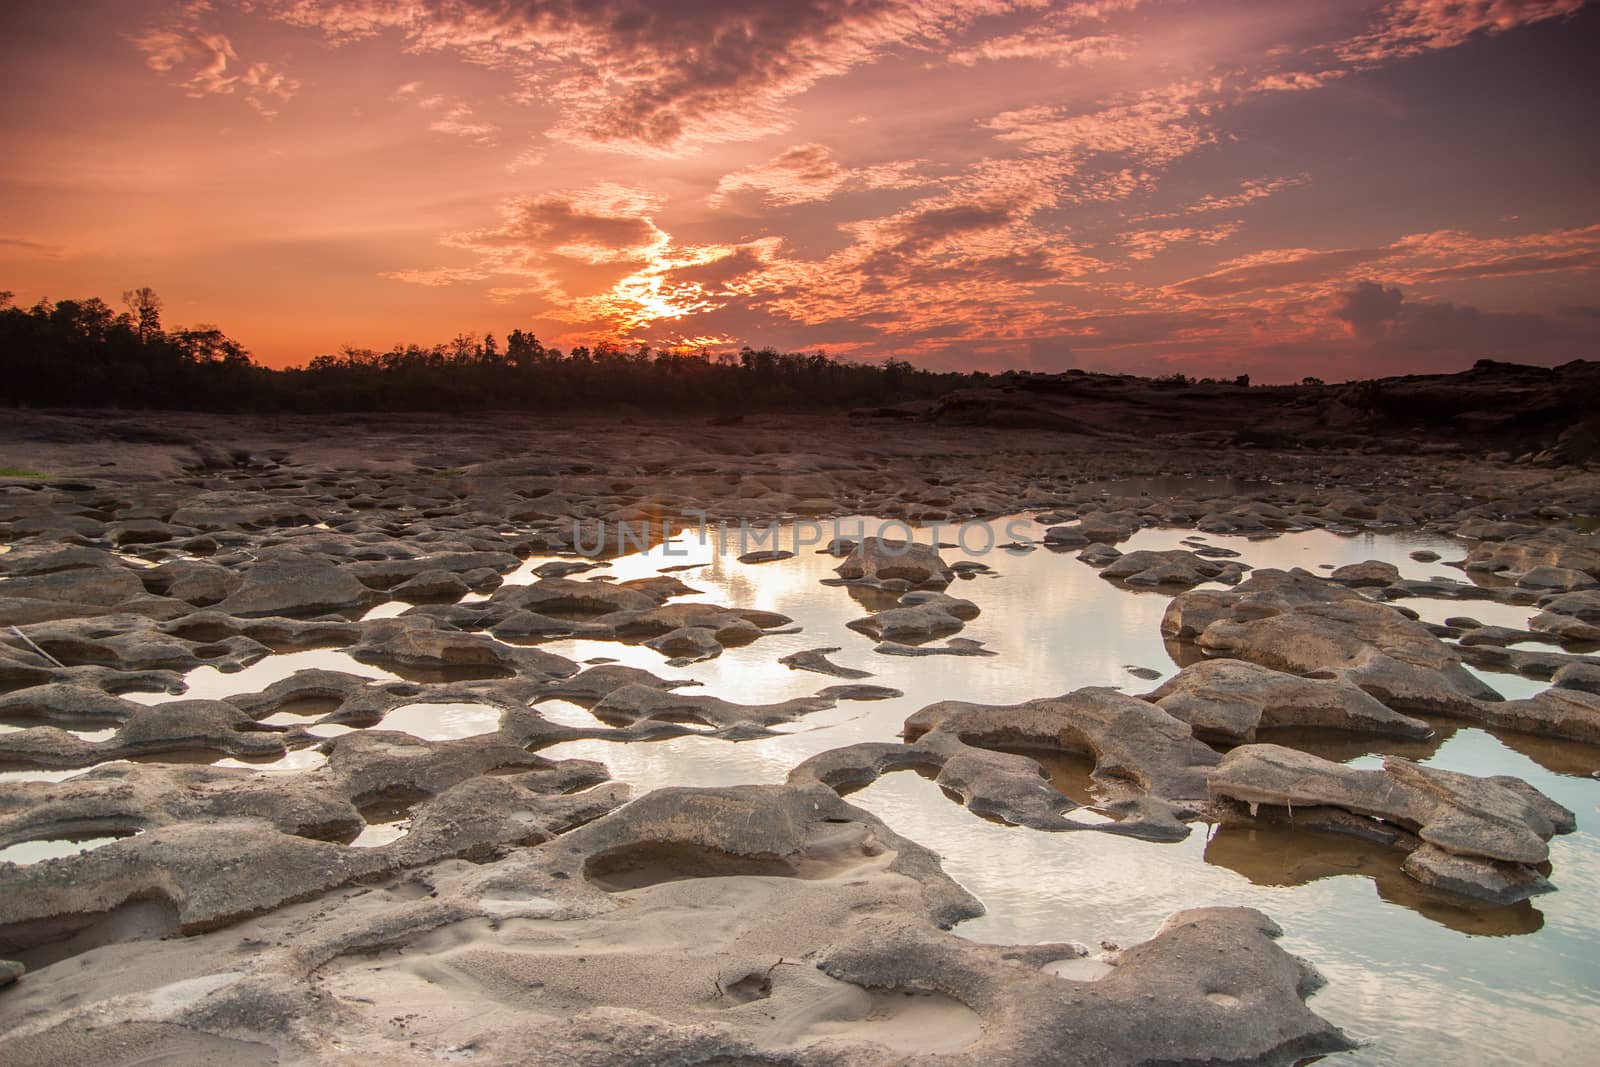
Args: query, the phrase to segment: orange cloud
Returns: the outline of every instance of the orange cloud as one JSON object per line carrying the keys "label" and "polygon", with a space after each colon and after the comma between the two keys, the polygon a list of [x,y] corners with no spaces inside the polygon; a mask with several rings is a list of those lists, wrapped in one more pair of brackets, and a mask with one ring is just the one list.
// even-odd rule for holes
{"label": "orange cloud", "polygon": [[419,0],[399,5],[377,0],[267,0],[267,6],[281,21],[317,28],[335,40],[361,39],[389,31],[400,32],[414,51],[452,51],[479,65],[510,71],[522,84],[525,99],[548,99],[560,104],[562,116],[548,134],[563,142],[655,156],[709,144],[746,140],[789,127],[785,103],[823,80],[874,60],[890,47],[938,48],[982,16],[1026,5],[1026,0],[683,0]]}
{"label": "orange cloud", "polygon": [[903,161],[855,169],[847,168],[838,162],[826,146],[813,143],[795,146],[766,162],[739,169],[723,176],[706,202],[713,207],[721,207],[739,193],[754,192],[769,204],[780,206],[824,200],[845,188],[884,189],[906,189],[928,184],[928,180],[915,177],[916,161]]}
{"label": "orange cloud", "polygon": [[199,98],[211,95],[237,95],[266,118],[276,117],[279,105],[295,97],[302,83],[266,62],[242,64],[229,36],[202,28],[201,20],[213,8],[203,0],[182,5],[173,24],[130,35],[130,42],[145,55],[146,66],[160,74],[178,76],[177,84],[191,97]]}

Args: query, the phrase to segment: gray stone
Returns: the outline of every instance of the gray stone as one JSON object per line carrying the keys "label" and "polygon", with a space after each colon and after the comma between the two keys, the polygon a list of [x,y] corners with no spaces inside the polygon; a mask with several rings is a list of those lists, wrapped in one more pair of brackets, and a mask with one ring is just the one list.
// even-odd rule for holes
{"label": "gray stone", "polygon": [[1424,722],[1395,712],[1354,685],[1340,680],[1304,678],[1240,660],[1218,659],[1190,665],[1146,697],[1169,714],[1191,726],[1198,738],[1235,744],[1255,740],[1260,729],[1319,728],[1418,739],[1430,737],[1434,731]]}
{"label": "gray stone", "polygon": [[[1521,780],[1507,776],[1480,778],[1424,766],[1396,756],[1385,757],[1382,771],[1357,770],[1278,745],[1254,744],[1233,749],[1209,775],[1211,793],[1254,807],[1263,804],[1303,809],[1335,808],[1404,828],[1423,845],[1450,855],[1449,865],[1425,851],[1406,870],[1421,880],[1501,903],[1510,903],[1552,888],[1530,868],[1549,860],[1548,838],[1575,829],[1573,814]],[[1527,868],[1508,879],[1505,865]]]}

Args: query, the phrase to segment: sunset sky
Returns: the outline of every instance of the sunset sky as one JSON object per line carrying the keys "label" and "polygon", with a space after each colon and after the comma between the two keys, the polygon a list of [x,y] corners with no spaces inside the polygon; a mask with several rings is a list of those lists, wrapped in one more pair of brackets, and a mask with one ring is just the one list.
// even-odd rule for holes
{"label": "sunset sky", "polygon": [[930,367],[1251,374],[1261,381],[1460,369],[1483,355],[1547,364],[1600,356],[1600,10],[1579,0],[929,0],[193,0],[6,3],[0,22],[6,149],[0,169],[0,284],[22,303],[152,286],[165,298],[167,325],[216,323],[272,366],[298,363],[346,344],[377,347],[523,328],[560,347],[601,339],[816,350],[851,359],[905,358]]}

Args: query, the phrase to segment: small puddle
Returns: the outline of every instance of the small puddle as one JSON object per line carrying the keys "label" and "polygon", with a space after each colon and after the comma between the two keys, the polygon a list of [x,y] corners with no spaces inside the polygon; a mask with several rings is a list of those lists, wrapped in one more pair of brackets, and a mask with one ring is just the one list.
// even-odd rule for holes
{"label": "small puddle", "polygon": [[209,765],[222,768],[235,768],[266,772],[295,772],[313,769],[327,763],[327,755],[313,748],[305,748],[291,751],[279,758],[267,761],[250,761],[229,757],[213,761]]}
{"label": "small puddle", "polygon": [[362,806],[359,810],[367,825],[355,838],[349,841],[349,846],[356,848],[369,848],[387,845],[404,837],[410,831],[413,808],[426,797],[420,794],[414,796],[384,797]]}
{"label": "small puddle", "polygon": [[1542,680],[1529,678],[1515,673],[1485,670],[1469,665],[1464,665],[1468,672],[1505,698],[1511,700],[1527,699],[1537,695],[1550,687],[1550,682]]}
{"label": "small puddle", "polygon": [[606,725],[582,705],[567,700],[549,699],[536,703],[532,708],[546,721],[559,725],[582,729],[595,728],[602,728]]}
{"label": "small puddle", "polygon": [[465,703],[416,703],[402,706],[391,711],[372,729],[401,731],[424,740],[439,741],[471,737],[494,732],[500,728],[502,713],[499,708],[481,704]]}
{"label": "small puddle", "polygon": [[137,835],[138,831],[131,830],[119,833],[101,833],[25,841],[0,849],[0,863],[11,863],[24,866],[52,859],[63,858],[87,852]]}
{"label": "small puddle", "polygon": [[59,723],[40,719],[23,722],[18,720],[0,721],[0,735],[20,732],[24,730],[48,726],[72,735],[86,742],[99,742],[108,740],[115,736],[120,728],[120,724],[91,729],[80,727],[65,726]]}
{"label": "small puddle", "polygon": [[1496,626],[1516,630],[1526,630],[1530,619],[1538,610],[1535,606],[1503,604],[1492,601],[1462,600],[1431,598],[1401,598],[1387,603],[1415,611],[1422,621],[1442,625],[1450,618],[1469,618],[1488,626]]}
{"label": "small puddle", "polygon": [[[1100,803],[1100,798],[1095,795],[1092,775],[1095,765],[1095,758],[1085,753],[1023,747],[995,746],[995,750],[1023,756],[1038,763],[1054,788],[1065,796],[1086,807]],[[1076,819],[1080,813],[1075,811],[1071,816]]]}
{"label": "small puddle", "polygon": [[342,699],[331,697],[308,697],[283,704],[277,712],[256,721],[264,725],[279,726],[305,726],[315,720],[338,710],[342,703]]}
{"label": "small puddle", "polygon": [[224,672],[210,666],[198,667],[183,676],[188,689],[180,694],[133,692],[124,694],[124,699],[149,706],[189,699],[220,699],[230,696],[256,693],[303,670],[324,670],[341,672],[372,680],[399,681],[400,675],[358,661],[345,652],[333,649],[318,649],[266,656],[240,671]]}
{"label": "small puddle", "polygon": [[1097,981],[1114,972],[1115,966],[1104,961],[1090,957],[1059,959],[1045,964],[1041,969],[1045,973],[1073,981]]}
{"label": "small puddle", "polygon": [[47,783],[61,782],[103,767],[129,762],[120,760],[102,762],[83,767],[64,769],[16,768],[0,771],[0,783],[42,782]]}

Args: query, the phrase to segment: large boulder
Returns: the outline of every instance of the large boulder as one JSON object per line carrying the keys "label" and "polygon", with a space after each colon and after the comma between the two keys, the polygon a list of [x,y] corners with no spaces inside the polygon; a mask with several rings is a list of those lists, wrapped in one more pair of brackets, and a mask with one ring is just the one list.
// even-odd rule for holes
{"label": "large boulder", "polygon": [[974,602],[940,593],[915,591],[900,598],[898,606],[848,622],[847,626],[876,640],[916,644],[958,632],[964,627],[964,621],[978,616],[979,610]]}
{"label": "large boulder", "polygon": [[146,588],[135,569],[123,566],[98,566],[76,568],[11,578],[0,587],[7,598],[40,600],[97,606],[108,609],[120,603],[146,595]]}
{"label": "large boulder", "polygon": [[421,673],[426,677],[435,674],[454,679],[503,677],[522,672],[539,677],[561,677],[576,673],[577,666],[569,660],[537,649],[509,646],[484,635],[437,628],[434,621],[422,615],[370,621],[362,625],[361,639],[347,650],[351,656],[361,661],[400,671]]}
{"label": "large boulder", "polygon": [[[1600,673],[1592,669],[1587,674],[1581,670],[1588,664],[1576,663],[1564,667],[1563,671],[1580,668],[1567,675],[1557,672],[1556,685],[1530,698],[1483,704],[1476,719],[1486,725],[1494,728],[1568,739],[1600,746]],[[1593,689],[1585,689],[1581,683],[1586,679]]]}
{"label": "large boulder", "polygon": [[1161,625],[1167,637],[1193,640],[1209,654],[1246,660],[1276,670],[1300,675],[1346,679],[1396,710],[1474,717],[1481,701],[1499,700],[1498,693],[1467,671],[1458,652],[1442,642],[1423,624],[1393,608],[1297,569],[1293,571],[1260,570],[1233,591],[1195,590],[1173,599]]}
{"label": "large boulder", "polygon": [[[905,721],[905,744],[867,742],[821,753],[793,768],[788,779],[795,783],[819,781],[841,791],[858,788],[889,772],[911,768],[935,778],[942,791],[984,817],[1048,832],[1094,830],[1172,842],[1188,835],[1184,820],[1200,814],[1196,802],[1206,795],[1206,775],[1219,756],[1193,737],[1188,727],[1151,704],[1107,688],[1087,688],[1059,697],[1000,707],[948,701],[927,706]],[[1049,780],[1043,764],[1061,758],[1088,757],[1091,797],[1069,796]],[[1072,813],[1092,801],[1095,818],[1075,819]]]}
{"label": "large boulder", "polygon": [[195,606],[209,606],[219,603],[243,586],[244,579],[236,572],[216,564],[197,560],[180,559],[167,562],[141,574],[145,588],[151,593],[174,598]]}
{"label": "large boulder", "polygon": [[1565,641],[1587,643],[1600,641],[1600,590],[1581,590],[1563,593],[1541,600],[1539,612],[1529,620],[1529,630]]}
{"label": "large boulder", "polygon": [[1128,539],[1145,524],[1143,520],[1136,512],[1121,510],[1117,511],[1095,511],[1084,514],[1076,526],[1069,528],[1075,530],[1090,543],[1114,544]]}
{"label": "large boulder", "polygon": [[1540,564],[1516,577],[1516,586],[1542,592],[1564,592],[1600,588],[1600,581],[1580,570]]}
{"label": "large boulder", "polygon": [[865,583],[905,582],[911,587],[944,588],[952,579],[954,575],[935,547],[914,542],[890,540],[879,537],[865,537],[835,569],[842,580]]}
{"label": "large boulder", "polygon": [[[1359,770],[1292,749],[1266,744],[1245,745],[1230,751],[1208,777],[1212,795],[1248,806],[1253,817],[1263,805],[1295,811],[1297,818],[1315,824],[1326,809],[1334,809],[1405,831],[1388,839],[1411,852],[1403,869],[1418,880],[1499,903],[1510,903],[1553,888],[1534,867],[1549,861],[1548,838],[1576,829],[1573,814],[1520,779],[1507,776],[1483,778],[1423,766],[1396,756],[1385,757],[1382,770]],[[1329,824],[1347,832],[1362,831],[1336,821]],[[1381,826],[1365,836],[1383,840]]]}
{"label": "large boulder", "polygon": [[1214,581],[1232,585],[1239,582],[1248,568],[1236,562],[1207,559],[1194,553],[1181,550],[1156,551],[1138,550],[1118,556],[1100,570],[1100,577],[1120,581],[1131,586],[1154,588],[1188,588]]}
{"label": "large boulder", "polygon": [[1525,575],[1543,566],[1582,572],[1593,578],[1600,578],[1600,537],[1570,529],[1553,527],[1518,535],[1502,541],[1481,541],[1473,547],[1465,562],[1466,570],[1508,574],[1514,576]]}
{"label": "large boulder", "polygon": [[245,572],[242,586],[215,606],[220,612],[240,617],[301,616],[353,610],[371,602],[375,597],[353,574],[329,562],[315,559],[270,561],[254,565]]}
{"label": "large boulder", "polygon": [[1344,565],[1333,570],[1329,576],[1332,581],[1353,588],[1386,587],[1400,580],[1401,576],[1397,566],[1386,562],[1369,560],[1363,562]]}
{"label": "large boulder", "polygon": [[1190,725],[1198,738],[1232,744],[1254,741],[1260,729],[1321,728],[1417,739],[1429,737],[1433,731],[1426,722],[1397,713],[1353,684],[1341,680],[1304,678],[1241,660],[1215,659],[1190,665],[1146,697],[1169,714]]}

